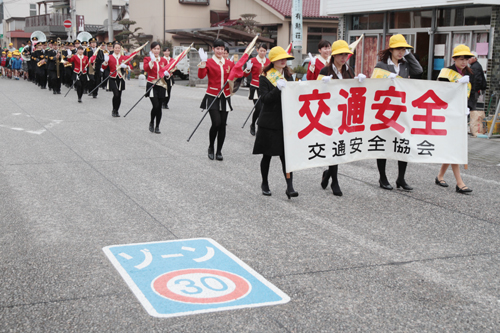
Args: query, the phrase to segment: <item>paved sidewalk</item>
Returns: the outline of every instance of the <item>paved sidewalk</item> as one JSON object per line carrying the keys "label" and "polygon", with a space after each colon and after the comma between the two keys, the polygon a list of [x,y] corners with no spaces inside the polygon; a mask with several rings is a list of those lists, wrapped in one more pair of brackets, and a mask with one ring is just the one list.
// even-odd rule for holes
{"label": "paved sidewalk", "polygon": [[[188,144],[187,139],[202,116],[199,106],[205,90],[175,84],[169,110],[164,111],[160,135],[148,132],[150,102],[146,98],[125,118],[111,118],[111,93],[100,91],[98,100],[86,97],[80,105],[74,92],[55,96],[24,81],[0,80],[0,328],[0,332],[328,332],[348,331],[381,332],[496,332],[500,324],[500,195],[500,140],[469,139],[469,170],[461,170],[465,183],[475,191],[470,195],[457,194],[451,169],[444,177],[451,187],[441,188],[433,184],[440,165],[409,164],[406,181],[416,189],[411,192],[381,190],[375,161],[367,160],[339,166],[339,180],[344,196],[339,198],[320,188],[321,169],[310,169],[294,173],[294,185],[300,196],[288,201],[279,159],[273,158],[269,177],[272,197],[261,195],[260,156],[251,155],[254,138],[242,126],[253,104],[244,96],[233,97],[234,112],[229,115],[223,163],[207,159],[209,119],[205,120]],[[101,249],[111,245],[186,239],[212,238],[290,297],[286,304],[162,319],[150,317]],[[119,113],[125,114],[144,92],[135,81],[128,81]],[[397,161],[387,161],[387,173],[393,185],[397,174]]]}

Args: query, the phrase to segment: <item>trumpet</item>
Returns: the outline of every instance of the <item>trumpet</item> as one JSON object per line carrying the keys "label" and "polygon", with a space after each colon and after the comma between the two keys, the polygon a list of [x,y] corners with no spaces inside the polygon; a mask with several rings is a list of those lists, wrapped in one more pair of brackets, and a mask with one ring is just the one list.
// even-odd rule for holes
{"label": "trumpet", "polygon": [[37,66],[40,67],[46,64],[46,60],[44,59],[40,61],[37,63]]}

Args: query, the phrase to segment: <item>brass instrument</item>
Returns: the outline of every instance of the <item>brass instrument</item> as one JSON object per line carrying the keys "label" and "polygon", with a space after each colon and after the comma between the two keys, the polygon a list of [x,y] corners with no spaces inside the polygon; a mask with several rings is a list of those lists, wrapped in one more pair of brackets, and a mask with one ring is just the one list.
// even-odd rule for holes
{"label": "brass instrument", "polygon": [[44,60],[39,61],[37,64],[38,67],[40,67],[46,64],[46,59],[42,59]]}

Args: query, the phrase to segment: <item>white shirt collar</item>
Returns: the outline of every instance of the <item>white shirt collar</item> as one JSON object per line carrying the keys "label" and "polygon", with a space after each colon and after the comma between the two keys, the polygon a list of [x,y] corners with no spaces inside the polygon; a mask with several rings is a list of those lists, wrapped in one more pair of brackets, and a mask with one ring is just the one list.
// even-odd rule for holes
{"label": "white shirt collar", "polygon": [[317,59],[324,65],[326,65],[326,64],[328,61],[330,57],[325,60],[320,54],[318,57],[317,55]]}
{"label": "white shirt collar", "polygon": [[214,54],[212,58],[218,65],[223,65],[225,64],[225,60],[224,57],[219,58],[221,59],[217,58]]}
{"label": "white shirt collar", "polygon": [[[397,75],[399,75],[400,68],[400,64],[402,63],[394,64],[394,63],[391,58],[390,56],[387,60],[387,64],[389,65],[393,65]],[[406,60],[404,57],[402,58],[403,62],[406,62]]]}
{"label": "white shirt collar", "polygon": [[262,58],[259,56],[256,57],[258,62],[263,66],[265,65],[266,60],[265,56],[264,58]]}
{"label": "white shirt collar", "polygon": [[[331,66],[333,67],[333,71],[334,71],[338,78],[339,79],[343,79],[342,73],[339,71],[335,65]],[[346,72],[348,69],[348,65],[346,62],[345,67],[346,65]]]}

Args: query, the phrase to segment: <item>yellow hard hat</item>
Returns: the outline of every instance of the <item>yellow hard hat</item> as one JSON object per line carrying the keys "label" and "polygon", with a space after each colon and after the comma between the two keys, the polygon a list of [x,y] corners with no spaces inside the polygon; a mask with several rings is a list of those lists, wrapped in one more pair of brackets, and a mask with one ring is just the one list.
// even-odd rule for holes
{"label": "yellow hard hat", "polygon": [[337,41],[333,43],[331,48],[332,50],[331,55],[343,54],[347,53],[348,54],[352,54],[354,53],[350,50],[348,45],[346,41],[342,40],[337,40]]}
{"label": "yellow hard hat", "polygon": [[9,46],[13,46],[13,43],[9,43]]}
{"label": "yellow hard hat", "polygon": [[269,57],[270,62],[273,62],[284,59],[294,59],[294,57],[288,54],[282,47],[278,46],[274,47],[270,50]]}
{"label": "yellow hard hat", "polygon": [[393,35],[390,39],[389,44],[389,48],[393,49],[396,48],[414,48],[406,42],[406,40],[403,35],[399,34],[396,35]]}
{"label": "yellow hard hat", "polygon": [[474,54],[472,54],[469,47],[463,44],[460,44],[454,48],[452,58],[463,56],[474,57]]}

